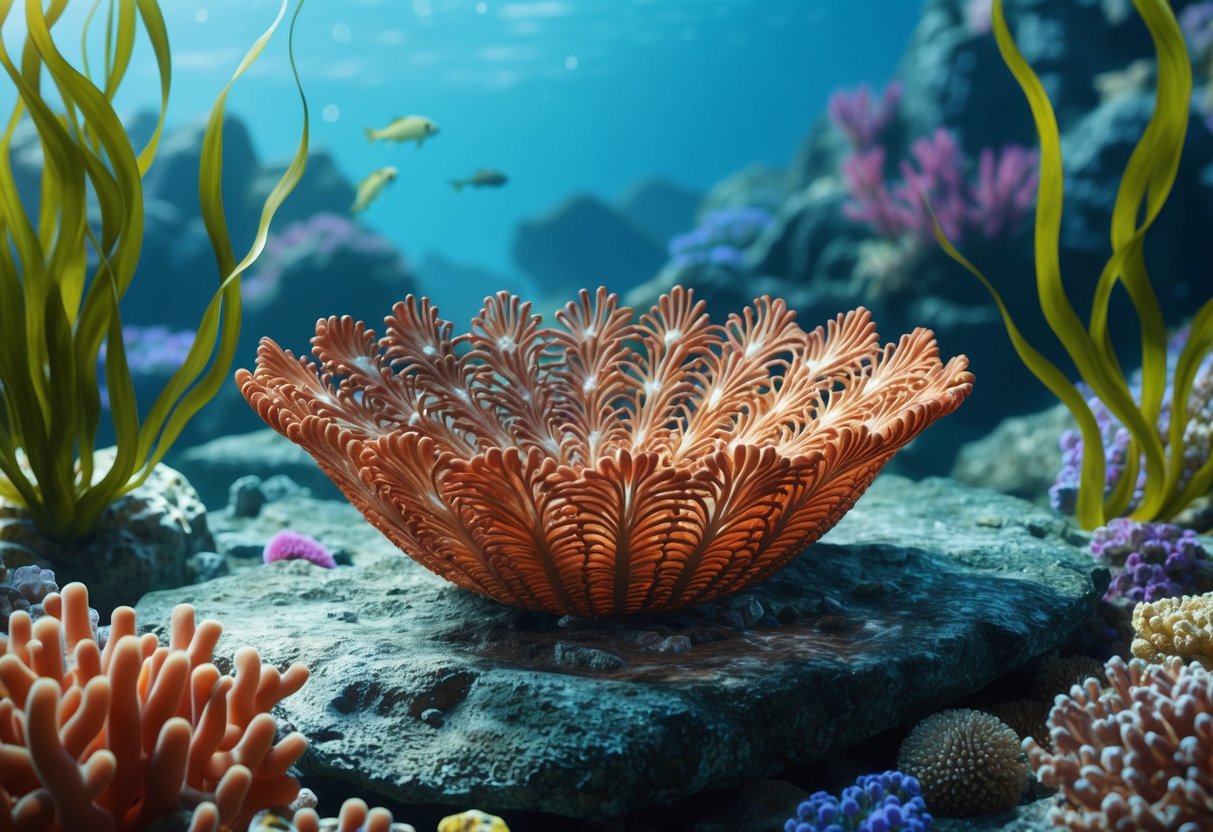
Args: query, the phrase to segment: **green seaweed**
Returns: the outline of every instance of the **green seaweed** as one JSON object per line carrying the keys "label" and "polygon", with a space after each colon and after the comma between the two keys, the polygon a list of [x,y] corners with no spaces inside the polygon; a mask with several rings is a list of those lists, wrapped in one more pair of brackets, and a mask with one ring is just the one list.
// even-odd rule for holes
{"label": "green seaweed", "polygon": [[[1041,146],[1034,244],[1037,295],[1043,315],[1077,370],[1081,379],[1127,429],[1131,438],[1124,473],[1105,496],[1104,446],[1096,421],[1081,392],[1058,367],[1027,342],[1012,319],[1001,296],[989,280],[950,243],[936,223],[936,235],[945,251],[981,281],[997,304],[1012,343],[1025,366],[1069,408],[1081,431],[1084,448],[1076,515],[1083,528],[1097,527],[1129,510],[1139,472],[1139,459],[1145,459],[1145,484],[1140,500],[1128,515],[1139,520],[1169,519],[1213,486],[1213,459],[1207,461],[1182,485],[1187,404],[1198,367],[1213,345],[1213,300],[1205,302],[1192,319],[1190,336],[1180,355],[1172,380],[1172,409],[1166,446],[1157,426],[1167,383],[1166,326],[1144,262],[1144,239],[1166,201],[1176,177],[1189,118],[1192,76],[1183,34],[1167,0],[1134,0],[1134,5],[1149,30],[1159,60],[1154,111],[1125,168],[1114,204],[1110,229],[1111,255],[1100,273],[1085,326],[1069,299],[1061,275],[1059,248],[1064,189],[1060,136],[1055,114],[1040,81],[1015,44],[1004,15],[1002,0],[993,0],[993,28],[1001,56],[1028,100]],[[1108,333],[1108,308],[1116,286],[1124,287],[1139,319],[1142,372],[1141,400],[1135,400]]]}
{"label": "green seaweed", "polygon": [[[215,256],[220,282],[202,316],[194,342],[182,367],[170,378],[141,422],[123,343],[119,304],[134,276],[144,236],[142,179],[154,162],[164,124],[171,83],[171,61],[168,36],[157,0],[106,0],[103,64],[94,76],[86,44],[102,0],[90,10],[81,43],[80,71],[64,57],[51,33],[69,0],[24,0],[26,34],[18,65],[0,40],[0,63],[17,92],[17,101],[0,137],[0,270],[0,496],[25,507],[39,530],[67,541],[87,535],[108,504],[142,483],[165,455],[186,424],[215,394],[228,375],[241,325],[240,277],[262,252],[273,215],[303,175],[308,149],[307,106],[294,58],[294,31],[303,0],[296,5],[290,24],[290,63],[303,109],[302,133],[293,159],[266,200],[252,245],[238,262],[227,229],[220,186],[223,160],[222,126],[229,89],[258,58],[288,12],[289,0],[282,0],[275,20],[250,48],[212,106],[204,134],[199,172],[201,213]],[[160,101],[156,126],[147,144],[136,152],[112,105],[128,69],[140,28],[150,44],[159,78]],[[15,128],[28,117],[36,128],[44,158],[38,209],[31,212],[16,189],[10,155]],[[103,343],[116,451],[108,470],[97,472],[94,450],[102,413],[97,365]],[[8,20],[14,0],[0,0],[0,30]],[[90,199],[99,211],[99,223],[89,225]]]}

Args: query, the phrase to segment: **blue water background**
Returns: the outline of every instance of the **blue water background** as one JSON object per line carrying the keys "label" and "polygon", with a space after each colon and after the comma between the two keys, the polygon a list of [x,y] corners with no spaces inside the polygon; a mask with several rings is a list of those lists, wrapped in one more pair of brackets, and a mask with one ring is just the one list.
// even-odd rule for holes
{"label": "blue water background", "polygon": [[[785,166],[833,89],[866,81],[882,84],[891,74],[920,11],[915,0],[495,0],[308,0],[298,26],[296,53],[312,111],[312,145],[332,151],[342,171],[355,182],[380,165],[397,165],[401,178],[363,217],[370,226],[392,239],[415,265],[430,252],[518,279],[510,246],[518,221],[546,213],[568,195],[587,192],[612,200],[637,180],[659,176],[701,191],[751,162]],[[278,12],[277,0],[172,0],[162,4],[175,56],[170,123],[201,117],[248,47]],[[265,55],[233,91],[229,107],[247,122],[263,161],[290,155],[301,117],[287,61],[285,24]],[[404,114],[422,114],[437,120],[442,132],[419,150],[411,145],[368,145],[363,130]],[[130,113],[155,102],[150,50],[139,51],[120,107]],[[454,193],[447,181],[482,167],[501,169],[512,179],[505,189]],[[88,3],[74,2],[63,30],[77,28]],[[459,287],[422,286],[439,300],[452,300]],[[21,26],[9,25],[5,40],[12,46]],[[65,52],[72,57],[75,43],[65,39]]]}

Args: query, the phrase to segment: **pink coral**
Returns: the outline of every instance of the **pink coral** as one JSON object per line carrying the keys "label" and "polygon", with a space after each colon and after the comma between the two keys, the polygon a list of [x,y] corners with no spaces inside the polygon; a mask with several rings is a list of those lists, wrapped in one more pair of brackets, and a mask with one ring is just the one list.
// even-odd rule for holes
{"label": "pink coral", "polygon": [[305,560],[322,568],[331,569],[336,567],[336,561],[325,546],[313,537],[289,529],[281,531],[274,535],[264,548],[263,555],[264,562],[267,564],[283,560]]}
{"label": "pink coral", "polygon": [[895,115],[897,106],[900,100],[902,88],[900,83],[892,82],[886,88],[878,102],[867,85],[860,85],[856,90],[838,90],[833,93],[828,102],[828,114],[835,126],[845,134],[856,147],[863,149],[871,148],[879,135]]}
{"label": "pink coral", "polygon": [[1110,691],[1093,678],[1073,687],[1068,696],[1058,696],[1048,720],[1054,752],[1050,753],[1031,738],[1023,745],[1042,785],[1059,790],[1057,806],[1050,811],[1051,821],[1074,832],[1104,832],[1108,830],[1134,830],[1196,832],[1207,828],[1213,813],[1213,676],[1197,663],[1186,665],[1178,658],[1155,664],[1111,658],[1104,668]]}
{"label": "pink coral", "polygon": [[986,147],[979,156],[975,180],[966,180],[966,161],[959,143],[951,132],[941,127],[929,137],[917,139],[911,146],[911,158],[899,162],[900,181],[890,184],[886,178],[887,152],[883,145],[858,145],[842,164],[842,178],[851,198],[842,206],[845,217],[869,225],[879,236],[891,238],[908,237],[925,242],[934,240],[933,213],[945,235],[957,242],[967,230],[976,229],[987,239],[995,239],[1015,231],[1032,204],[1037,184],[1035,152],[1018,145],[1007,145],[998,152]]}

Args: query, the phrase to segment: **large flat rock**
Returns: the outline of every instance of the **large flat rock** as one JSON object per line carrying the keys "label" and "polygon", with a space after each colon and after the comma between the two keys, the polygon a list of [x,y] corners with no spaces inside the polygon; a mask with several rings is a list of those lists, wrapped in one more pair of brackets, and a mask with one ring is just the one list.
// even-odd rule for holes
{"label": "large flat rock", "polygon": [[[1106,574],[1080,547],[1082,539],[1054,515],[1023,501],[943,480],[918,481],[882,476],[840,524],[800,559],[756,589],[719,603],[654,617],[591,621],[517,611],[449,585],[400,555],[330,572],[299,562],[283,563],[180,590],[149,594],[137,606],[141,621],[163,627],[172,605],[186,600],[226,625],[219,656],[250,643],[270,662],[305,661],[314,673],[305,688],[283,704],[281,714],[309,737],[312,748],[301,763],[305,771],[344,779],[403,803],[474,805],[491,811],[532,810],[599,819],[762,776],[820,758],[981,687],[999,674],[1056,646],[1092,608]],[[299,517],[298,529],[307,532],[310,516]]]}

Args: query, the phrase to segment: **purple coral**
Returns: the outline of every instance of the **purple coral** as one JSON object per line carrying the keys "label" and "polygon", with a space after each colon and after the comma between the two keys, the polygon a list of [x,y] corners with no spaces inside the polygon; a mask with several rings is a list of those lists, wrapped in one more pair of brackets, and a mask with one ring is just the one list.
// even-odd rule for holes
{"label": "purple coral", "polygon": [[1178,20],[1188,42],[1194,57],[1198,60],[1205,58],[1213,49],[1213,2],[1207,0],[1186,6],[1178,15]]}
{"label": "purple coral", "polygon": [[[1180,488],[1213,455],[1213,353],[1204,359],[1199,366],[1188,397],[1187,414],[1183,437],[1184,463],[1178,482]],[[1105,493],[1111,490],[1123,474],[1129,451],[1130,434],[1101,401],[1080,384],[1101,433],[1106,465]],[[1054,509],[1063,513],[1073,513],[1077,498],[1083,454],[1083,441],[1078,430],[1068,429],[1061,435],[1062,467],[1049,491],[1050,502]],[[1173,389],[1171,380],[1179,355],[1187,341],[1189,330],[1184,327],[1173,336],[1167,350],[1168,379],[1158,423],[1159,434],[1165,447],[1169,445],[1169,434]],[[1132,505],[1137,502],[1145,483],[1144,463],[1139,466]],[[1140,372],[1132,379],[1131,390],[1135,398],[1140,399]]]}
{"label": "purple coral", "polygon": [[879,103],[865,85],[853,91],[836,91],[830,98],[828,112],[834,126],[848,138],[854,150],[842,163],[842,176],[851,198],[842,209],[847,218],[867,224],[882,237],[893,238],[910,237],[924,242],[935,239],[931,212],[947,236],[958,242],[966,230],[975,229],[991,241],[1016,230],[1035,197],[1037,153],[1019,145],[1004,146],[999,152],[987,147],[979,154],[975,181],[966,180],[966,156],[952,132],[941,127],[930,136],[915,139],[910,148],[911,159],[903,159],[896,165],[902,180],[891,184],[886,181],[887,148],[878,142],[880,134],[891,120],[902,92],[899,83],[889,83]]}
{"label": "purple coral", "polygon": [[291,265],[305,258],[314,256],[326,260],[345,250],[361,254],[376,253],[399,257],[398,252],[389,240],[368,230],[350,217],[331,213],[321,212],[288,226],[268,239],[263,252],[256,265],[256,271],[246,276],[242,282],[242,293],[246,299],[253,300],[272,294],[275,285]]}
{"label": "purple coral", "polygon": [[[147,381],[167,379],[183,365],[196,338],[194,330],[174,330],[162,325],[126,325],[122,328],[124,352],[132,380],[137,384]],[[104,383],[104,364],[107,352],[107,344],[102,344],[98,358],[100,369],[102,405],[108,407],[109,401],[108,390]]]}
{"label": "purple coral", "polygon": [[966,0],[964,12],[966,25],[970,33],[975,36],[985,35],[990,33],[992,29],[992,0]]}
{"label": "purple coral", "polygon": [[331,569],[336,567],[336,561],[326,547],[313,537],[291,530],[284,530],[279,532],[266,544],[263,555],[265,564],[283,560],[305,560],[322,568]]}
{"label": "purple coral", "polygon": [[13,612],[23,610],[28,611],[42,603],[46,596],[59,590],[53,571],[34,565],[25,565],[12,570],[5,581],[0,582],[0,631],[7,632],[9,618]]}
{"label": "purple coral", "polygon": [[969,224],[980,229],[986,239],[997,239],[1006,233],[1016,230],[1031,206],[1035,195],[1037,182],[1036,169],[1038,159],[1036,153],[1018,145],[1005,145],[998,154],[991,148],[983,149],[979,157],[977,178],[970,188],[967,220]]}
{"label": "purple coral", "polygon": [[1015,230],[1031,204],[1036,188],[1036,153],[1018,145],[1005,146],[997,153],[988,147],[980,154],[976,179],[971,183],[965,179],[965,158],[952,132],[940,127],[931,137],[917,139],[911,146],[912,160],[900,161],[901,181],[890,187],[885,180],[886,150],[881,146],[857,149],[842,165],[843,178],[851,198],[843,207],[844,214],[854,221],[866,223],[881,236],[895,238],[907,235],[926,242],[935,238],[931,211],[946,235],[957,242],[968,229],[978,229],[986,239],[995,239]]}
{"label": "purple coral", "polygon": [[739,208],[722,209],[704,214],[695,230],[675,236],[669,243],[670,265],[678,268],[699,264],[710,264],[737,268],[742,264],[742,251],[754,242],[772,221],[772,215],[767,209],[756,206],[747,206]]}
{"label": "purple coral", "polygon": [[910,224],[905,215],[907,209],[892,197],[885,183],[884,171],[886,152],[882,146],[869,149],[858,149],[842,163],[842,173],[852,199],[843,206],[843,214],[853,221],[866,223],[883,237],[897,237],[905,233]]}
{"label": "purple coral", "polygon": [[930,832],[934,818],[927,812],[919,781],[896,770],[858,777],[854,786],[846,787],[839,798],[823,791],[816,792],[798,806],[796,816],[787,820],[784,825],[785,832]]}
{"label": "purple coral", "polygon": [[1104,598],[1109,601],[1122,597],[1137,602],[1177,596],[1194,590],[1200,593],[1212,574],[1208,554],[1200,544],[1194,531],[1163,523],[1145,523],[1118,517],[1095,531],[1089,548],[1094,558],[1113,567],[1114,576]]}

